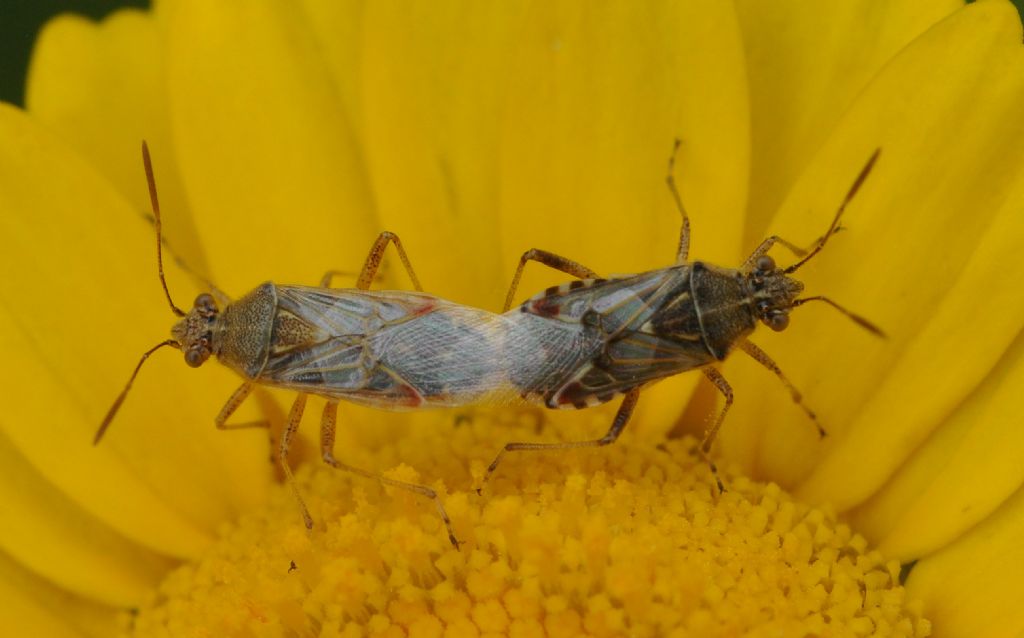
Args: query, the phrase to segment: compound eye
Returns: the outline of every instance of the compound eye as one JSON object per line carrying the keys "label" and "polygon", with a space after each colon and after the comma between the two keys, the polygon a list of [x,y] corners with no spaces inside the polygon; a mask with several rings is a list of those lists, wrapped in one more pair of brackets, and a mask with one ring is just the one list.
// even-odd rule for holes
{"label": "compound eye", "polygon": [[764,273],[772,272],[776,269],[775,263],[772,257],[764,255],[757,259],[755,265],[757,270]]}
{"label": "compound eye", "polygon": [[185,352],[185,360],[187,365],[194,368],[201,366],[205,361],[207,357],[205,353],[198,349],[190,349]]}
{"label": "compound eye", "polygon": [[216,303],[212,295],[208,293],[201,293],[196,298],[194,302],[194,307],[207,311],[216,311]]}
{"label": "compound eye", "polygon": [[783,331],[789,326],[789,317],[787,312],[775,312],[766,317],[765,322],[773,331]]}

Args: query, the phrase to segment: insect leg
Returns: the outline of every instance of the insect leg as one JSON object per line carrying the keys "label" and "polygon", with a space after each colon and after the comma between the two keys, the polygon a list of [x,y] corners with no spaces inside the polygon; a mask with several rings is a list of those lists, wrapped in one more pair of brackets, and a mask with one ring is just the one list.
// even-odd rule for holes
{"label": "insect leg", "polygon": [[690,222],[677,187],[674,175],[676,157],[682,141],[677,138],[674,142],[673,150],[668,163],[668,169],[666,181],[682,219],[681,229],[676,258],[676,264],[683,264],[687,261],[688,255],[690,235]]}
{"label": "insect leg", "polygon": [[814,424],[817,429],[820,438],[826,437],[826,432],[818,420],[816,414],[803,403],[801,394],[793,385],[783,373],[776,363],[761,349],[750,341],[744,339],[739,341],[738,346],[741,350],[774,373],[786,387],[789,391],[794,402],[804,411]]}
{"label": "insect leg", "polygon": [[396,234],[384,230],[377,238],[371,247],[356,283],[356,288],[363,290],[369,289],[383,258],[384,251],[389,243],[393,243],[416,291],[422,291],[422,288],[399,238]]}
{"label": "insect leg", "polygon": [[292,439],[300,424],[306,403],[307,395],[300,392],[293,404],[289,414],[286,426],[282,434],[278,452],[278,460],[287,482],[291,488],[300,508],[306,529],[312,529],[313,521],[306,505],[300,493],[288,461],[289,450]]}
{"label": "insect leg", "polygon": [[254,388],[253,382],[245,382],[237,389],[233,393],[215,418],[215,424],[218,429],[225,430],[252,428],[258,427],[263,428],[269,427],[269,421],[263,420],[229,424],[227,421],[231,416],[250,394]]}
{"label": "insect leg", "polygon": [[594,279],[600,277],[596,272],[577,262],[553,253],[539,249],[534,248],[525,252],[521,257],[510,286],[503,308],[503,313],[511,308],[515,294],[520,282],[526,263],[530,261],[535,261],[557,270],[581,279]]}
{"label": "insect leg", "polygon": [[706,367],[701,369],[705,375],[725,397],[725,403],[712,425],[706,431],[699,448],[700,453],[710,468],[720,492],[725,492],[724,486],[718,475],[717,467],[709,456],[711,446],[723,422],[725,417],[733,402],[733,392],[731,387],[719,371],[711,367]]}
{"label": "insect leg", "polygon": [[[782,245],[794,253],[795,256],[801,257],[807,254],[807,249],[802,248],[776,235],[772,235],[765,239],[758,246],[743,263],[739,270],[745,271],[751,270],[758,259],[765,254],[776,244]],[[818,239],[811,245],[815,245],[822,240]]]}
{"label": "insect leg", "polygon": [[357,274],[349,271],[339,270],[327,270],[319,282],[319,287],[324,288],[329,288],[334,277],[343,276],[352,276]]}
{"label": "insect leg", "polygon": [[839,221],[846,208],[870,173],[880,153],[881,148],[876,148],[850,188],[838,209],[826,233],[813,242],[810,248],[804,249],[798,247],[791,243],[773,235],[764,240],[745,261],[740,270],[750,270],[758,258],[762,256],[776,243],[783,245],[792,251],[801,260],[784,269],[784,273],[788,274],[794,272],[822,249],[830,237],[842,230]]}
{"label": "insect leg", "polygon": [[321,452],[323,461],[334,468],[355,474],[379,482],[384,485],[399,488],[433,500],[440,516],[447,530],[449,540],[457,550],[460,544],[455,534],[449,517],[438,495],[435,490],[427,486],[399,481],[340,462],[334,458],[334,447],[338,405],[338,401],[328,401],[325,405],[322,415],[320,430],[321,438]]}
{"label": "insect leg", "polygon": [[[517,451],[527,451],[573,449],[605,446],[615,442],[628,422],[637,403],[639,395],[639,390],[635,389],[626,394],[609,429],[604,436],[595,440],[552,443],[509,442],[505,445],[488,467],[483,479],[485,485],[497,468],[506,453]],[[481,486],[477,492],[483,491]]]}

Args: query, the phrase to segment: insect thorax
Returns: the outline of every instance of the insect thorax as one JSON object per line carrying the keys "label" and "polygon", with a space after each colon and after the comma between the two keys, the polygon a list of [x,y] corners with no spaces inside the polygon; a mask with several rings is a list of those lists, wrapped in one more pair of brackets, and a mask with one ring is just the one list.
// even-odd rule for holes
{"label": "insect thorax", "polygon": [[695,313],[707,348],[719,360],[724,359],[737,341],[752,332],[756,326],[757,320],[754,303],[744,275],[741,271],[719,267],[699,261],[691,264],[690,285]]}
{"label": "insect thorax", "polygon": [[218,319],[213,335],[213,351],[223,364],[235,370],[247,378],[254,379],[260,375],[266,363],[269,351],[277,304],[277,296],[275,286],[268,282],[261,285],[243,297],[226,306]]}

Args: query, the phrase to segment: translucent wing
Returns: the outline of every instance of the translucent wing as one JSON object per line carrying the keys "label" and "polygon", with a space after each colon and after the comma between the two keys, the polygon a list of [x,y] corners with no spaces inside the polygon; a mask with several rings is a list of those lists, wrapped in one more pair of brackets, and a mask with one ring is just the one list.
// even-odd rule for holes
{"label": "translucent wing", "polygon": [[569,407],[582,408],[606,402],[621,394],[650,383],[709,363],[713,359],[702,344],[671,341],[657,336],[640,332],[628,332],[608,341],[602,353],[594,360],[587,363],[578,369],[575,374],[551,393],[547,400],[548,407]]}
{"label": "translucent wing", "polygon": [[482,400],[507,385],[501,354],[504,318],[489,312],[462,306],[426,294],[400,291],[367,291],[297,287],[278,287],[278,308],[272,340],[273,347],[260,379],[287,388],[389,409],[413,408],[423,405],[455,405]]}
{"label": "translucent wing", "polygon": [[434,298],[416,293],[392,293],[291,286],[277,286],[278,305],[271,340],[272,348],[260,377],[264,382],[289,389],[376,405],[390,404],[411,407],[420,402],[415,389],[380,366],[369,344],[373,336],[432,311]]}

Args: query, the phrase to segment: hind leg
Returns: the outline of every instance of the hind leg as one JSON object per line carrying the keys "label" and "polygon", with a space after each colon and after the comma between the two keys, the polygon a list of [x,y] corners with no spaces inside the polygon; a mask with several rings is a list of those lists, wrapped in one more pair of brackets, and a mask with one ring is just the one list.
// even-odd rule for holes
{"label": "hind leg", "polygon": [[334,468],[376,481],[386,486],[402,489],[429,499],[433,501],[446,528],[450,542],[458,550],[460,544],[455,534],[451,521],[436,491],[428,486],[400,481],[388,478],[380,474],[361,469],[338,461],[334,456],[334,447],[335,441],[338,403],[334,401],[328,401],[324,408],[321,421],[321,452],[323,461]]}

